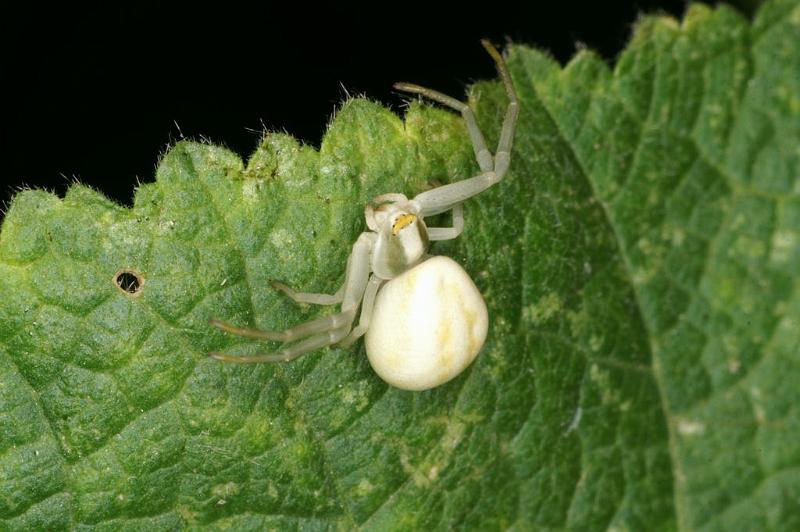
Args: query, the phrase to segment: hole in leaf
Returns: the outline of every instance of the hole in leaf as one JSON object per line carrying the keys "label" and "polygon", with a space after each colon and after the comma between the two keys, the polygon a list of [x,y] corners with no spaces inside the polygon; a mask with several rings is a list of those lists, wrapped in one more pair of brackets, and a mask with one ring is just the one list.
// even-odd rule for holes
{"label": "hole in leaf", "polygon": [[127,268],[123,268],[116,273],[113,278],[114,284],[124,293],[129,296],[137,296],[141,293],[142,287],[144,283],[144,279],[140,273],[135,270]]}

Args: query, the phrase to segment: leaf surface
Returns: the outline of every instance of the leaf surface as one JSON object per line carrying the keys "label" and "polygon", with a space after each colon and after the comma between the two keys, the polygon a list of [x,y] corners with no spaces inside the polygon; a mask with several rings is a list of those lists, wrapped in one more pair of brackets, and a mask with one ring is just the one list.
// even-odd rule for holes
{"label": "leaf surface", "polygon": [[[795,0],[765,3],[752,23],[726,8],[691,7],[681,25],[669,18],[644,17],[613,71],[591,52],[581,52],[563,69],[537,50],[512,46],[508,60],[522,106],[511,171],[501,183],[466,204],[466,230],[459,239],[433,248],[462,262],[486,298],[491,318],[487,345],[473,366],[453,382],[421,394],[391,389],[372,373],[360,342],[352,349],[325,349],[284,365],[226,366],[204,356],[211,349],[245,354],[274,347],[224,335],[206,325],[209,317],[275,330],[332,310],[297,306],[268,287],[272,277],[303,290],[333,293],[342,281],[348,250],[363,227],[363,205],[373,196],[394,190],[412,194],[478,171],[461,119],[449,112],[412,104],[403,120],[367,100],[350,100],[339,110],[318,152],[282,134],[267,134],[247,163],[220,147],[182,141],[163,156],[154,182],[139,187],[132,210],[119,207],[85,186],[73,186],[62,200],[41,190],[18,193],[4,218],[0,241],[0,520],[8,528],[162,529],[183,527],[345,529],[550,529],[791,529],[800,527],[800,331],[800,195],[800,49],[800,8]],[[470,98],[489,140],[494,144],[507,100],[495,82],[473,85]],[[121,270],[136,278],[135,295],[116,285]]]}

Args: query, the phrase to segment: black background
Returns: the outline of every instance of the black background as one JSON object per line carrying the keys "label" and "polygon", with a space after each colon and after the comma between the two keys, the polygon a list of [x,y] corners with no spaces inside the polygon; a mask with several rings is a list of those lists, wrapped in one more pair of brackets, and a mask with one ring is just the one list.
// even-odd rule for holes
{"label": "black background", "polygon": [[244,6],[222,2],[212,8],[195,5],[146,6],[139,3],[78,8],[72,5],[30,7],[0,14],[2,107],[0,149],[0,199],[5,203],[20,186],[45,187],[62,195],[73,180],[89,184],[121,203],[131,205],[135,181],[152,182],[158,157],[169,143],[181,138],[203,138],[225,145],[246,158],[256,146],[263,128],[285,131],[317,147],[334,107],[349,95],[365,94],[399,110],[403,98],[391,88],[394,81],[404,80],[430,86],[461,98],[469,81],[494,76],[493,66],[478,42],[484,36],[501,45],[508,39],[546,49],[563,64],[580,45],[590,47],[611,63],[629,39],[632,24],[642,13],[663,12],[680,17],[686,9],[685,1],[641,0],[634,2],[558,2],[548,6],[495,1],[468,8],[466,1],[449,11],[432,2],[375,2],[366,6],[344,5],[320,7],[301,2]]}

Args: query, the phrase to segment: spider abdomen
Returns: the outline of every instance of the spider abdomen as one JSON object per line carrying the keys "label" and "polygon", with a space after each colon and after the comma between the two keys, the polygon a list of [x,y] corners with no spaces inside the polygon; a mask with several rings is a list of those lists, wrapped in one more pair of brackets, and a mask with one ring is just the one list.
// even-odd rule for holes
{"label": "spider abdomen", "polygon": [[407,390],[426,390],[447,382],[458,375],[474,360],[484,343],[488,327],[488,312],[482,296],[469,276],[460,265],[448,257],[436,256],[425,261],[385,284],[378,293],[372,318],[365,339],[368,358],[373,368],[383,380],[396,387]]}

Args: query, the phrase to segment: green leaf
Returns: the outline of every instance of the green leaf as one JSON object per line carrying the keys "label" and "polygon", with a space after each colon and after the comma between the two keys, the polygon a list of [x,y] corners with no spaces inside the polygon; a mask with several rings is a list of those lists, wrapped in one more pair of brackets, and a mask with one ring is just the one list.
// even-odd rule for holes
{"label": "green leaf", "polygon": [[[304,290],[333,292],[341,282],[348,250],[363,227],[363,206],[372,196],[394,190],[412,194],[443,182],[467,178],[477,170],[462,121],[452,113],[413,104],[404,120],[368,100],[349,100],[337,114],[318,152],[285,135],[267,134],[247,164],[225,149],[184,141],[164,155],[154,182],[138,188],[133,209],[121,208],[86,187],[74,185],[63,200],[43,191],[20,192],[6,214],[0,235],[0,517],[3,528],[172,529],[176,528],[503,529],[798,529],[800,523],[800,269],[800,6],[796,0],[774,0],[761,7],[752,24],[727,7],[691,6],[682,23],[663,17],[643,18],[613,71],[591,52],[580,52],[564,69],[536,50],[512,46],[508,62],[523,104],[511,170],[503,182],[466,204],[467,229],[457,241],[433,248],[458,259],[474,277],[490,308],[490,334],[482,355],[460,378],[426,393],[391,389],[372,373],[361,346],[323,350],[285,365],[224,365],[204,356],[211,349],[245,354],[268,347],[220,333],[206,325],[209,317],[277,330],[331,309],[301,308],[268,287],[274,277]],[[506,100],[496,82],[474,85],[470,97],[489,140],[495,143]]]}

